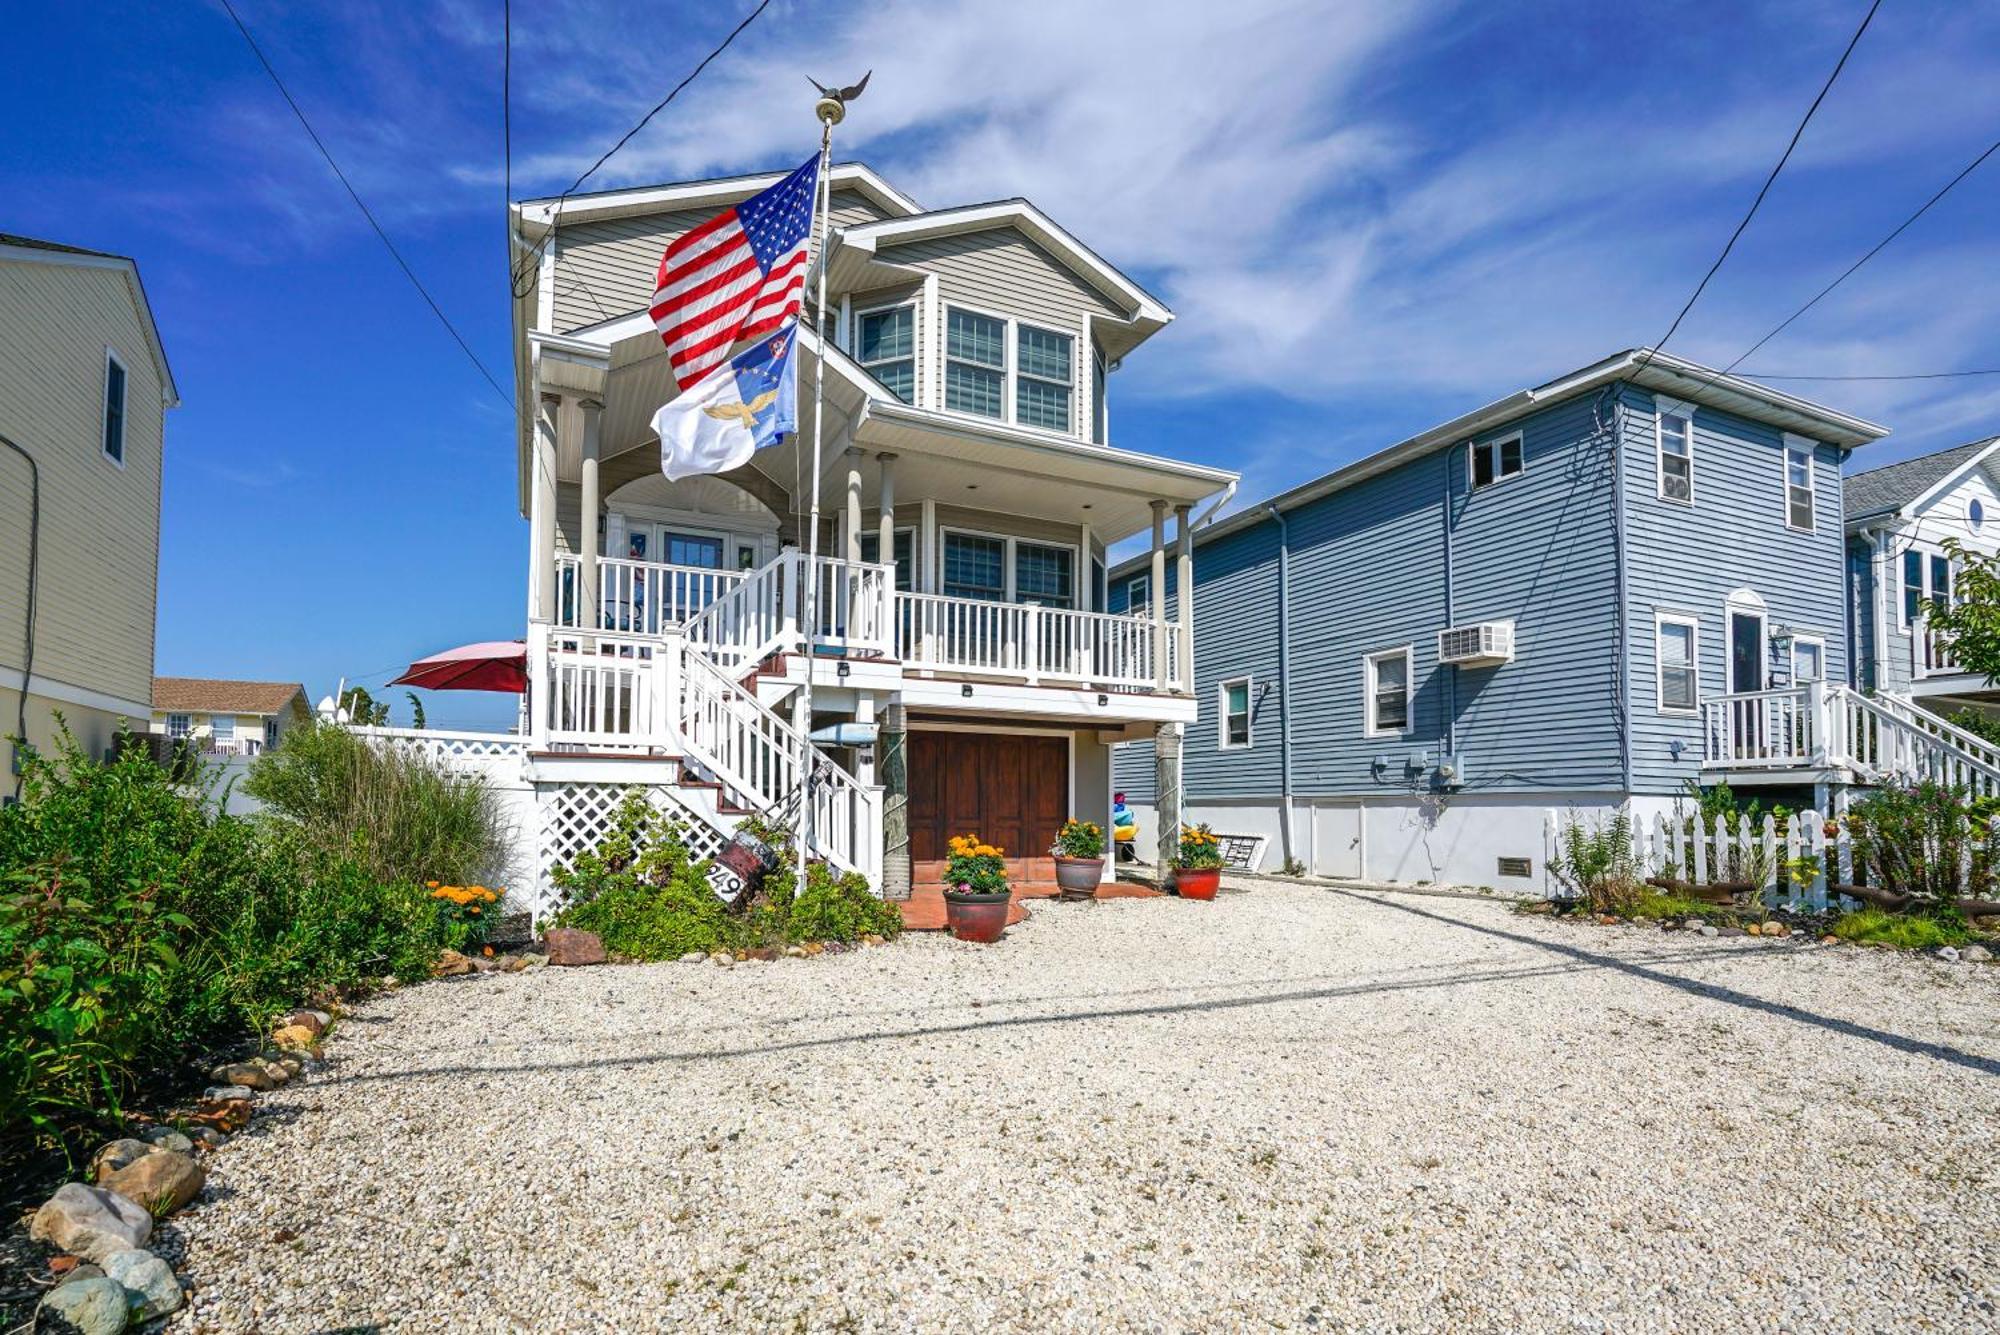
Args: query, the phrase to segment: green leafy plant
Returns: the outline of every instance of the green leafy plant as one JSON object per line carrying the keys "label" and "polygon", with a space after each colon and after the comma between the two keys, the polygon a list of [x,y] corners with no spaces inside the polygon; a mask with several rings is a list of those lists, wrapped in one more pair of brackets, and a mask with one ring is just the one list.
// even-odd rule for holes
{"label": "green leafy plant", "polygon": [[1052,856],[1081,859],[1094,859],[1102,856],[1104,849],[1104,833],[1100,825],[1071,817],[1060,829],[1051,850]]}
{"label": "green leafy plant", "polygon": [[1877,942],[1904,949],[1930,949],[1947,945],[1962,945],[1972,939],[1961,919],[1942,919],[1933,916],[1896,914],[1878,908],[1866,907],[1843,915],[1831,927],[1832,934],[1845,940],[1857,942]]}
{"label": "green leafy plant", "polygon": [[1557,836],[1557,850],[1547,868],[1566,894],[1562,897],[1584,901],[1596,912],[1630,915],[1645,889],[1634,863],[1632,820],[1628,813],[1621,810],[1589,823],[1572,811]]}
{"label": "green leafy plant", "polygon": [[1178,870],[1210,870],[1220,868],[1222,864],[1219,840],[1206,823],[1194,826],[1183,825],[1174,865]]}
{"label": "green leafy plant", "polygon": [[1845,820],[1853,839],[1856,866],[1870,890],[1910,897],[1913,909],[1925,911],[1954,907],[1958,898],[1987,898],[1993,891],[1996,867],[1992,833],[1961,790],[1927,780],[1912,787],[1878,789],[1850,807]]}
{"label": "green leafy plant", "polygon": [[946,885],[962,894],[1006,894],[1010,889],[1004,861],[1004,850],[998,846],[986,844],[976,834],[952,837],[948,842],[946,866],[944,876]]}

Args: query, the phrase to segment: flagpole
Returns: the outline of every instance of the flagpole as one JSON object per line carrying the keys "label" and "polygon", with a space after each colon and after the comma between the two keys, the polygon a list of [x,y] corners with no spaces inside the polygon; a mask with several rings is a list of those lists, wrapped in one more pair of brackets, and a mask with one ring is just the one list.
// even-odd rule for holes
{"label": "flagpole", "polygon": [[814,252],[818,272],[815,317],[814,411],[808,556],[803,603],[805,665],[799,767],[800,794],[796,894],[806,891],[812,818],[813,757],[812,710],[818,607],[817,589],[824,404],[825,320],[827,284],[826,235],[830,202],[830,144],[832,127],[845,115],[840,99],[823,95],[814,109],[823,126],[815,197]]}

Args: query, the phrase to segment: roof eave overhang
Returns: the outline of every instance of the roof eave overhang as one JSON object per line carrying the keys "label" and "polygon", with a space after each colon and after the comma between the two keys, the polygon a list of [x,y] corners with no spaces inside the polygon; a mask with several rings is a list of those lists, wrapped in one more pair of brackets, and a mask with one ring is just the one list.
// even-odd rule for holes
{"label": "roof eave overhang", "polygon": [[[561,226],[650,213],[726,206],[743,201],[781,181],[788,173],[780,171],[667,185],[630,188],[561,197],[547,197],[521,201],[516,207],[523,236],[537,241],[556,224],[559,209]],[[836,163],[828,172],[832,189],[852,189],[891,215],[906,216],[922,212],[918,204],[863,163]]]}

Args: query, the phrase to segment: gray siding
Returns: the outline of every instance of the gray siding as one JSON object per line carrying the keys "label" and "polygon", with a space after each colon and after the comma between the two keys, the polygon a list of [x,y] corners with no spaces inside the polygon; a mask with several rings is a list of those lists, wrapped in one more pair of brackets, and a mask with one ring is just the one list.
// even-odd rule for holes
{"label": "gray siding", "polygon": [[1085,312],[1124,318],[1112,304],[1027,237],[1010,227],[960,235],[935,238],[880,248],[884,262],[907,265],[939,274],[941,298],[948,304],[955,300],[981,309],[1067,330],[1081,328]]}
{"label": "gray siding", "polygon": [[[1633,792],[1671,794],[1697,774],[1702,743],[1699,718],[1663,713],[1658,707],[1654,612],[1692,613],[1700,622],[1700,694],[1705,698],[1727,691],[1725,601],[1734,590],[1749,589],[1768,604],[1768,631],[1784,628],[1825,639],[1827,679],[1846,679],[1845,545],[1840,471],[1845,452],[1825,444],[1815,448],[1815,528],[1808,534],[1786,526],[1782,433],[1775,428],[1703,406],[1694,411],[1694,498],[1691,506],[1659,498],[1654,395],[1629,387],[1622,392],[1633,644],[1628,677],[1632,700]],[[1766,685],[1790,684],[1790,666],[1775,641],[1767,645]],[[1675,740],[1683,745],[1678,759],[1671,749]]]}

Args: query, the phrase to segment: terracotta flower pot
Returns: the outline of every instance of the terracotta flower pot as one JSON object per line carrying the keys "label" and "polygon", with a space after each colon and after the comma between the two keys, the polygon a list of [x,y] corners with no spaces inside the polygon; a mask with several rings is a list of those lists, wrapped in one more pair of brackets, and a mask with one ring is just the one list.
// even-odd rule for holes
{"label": "terracotta flower pot", "polygon": [[981,943],[991,943],[1000,940],[1006,926],[1011,896],[1009,892],[987,893],[963,893],[947,890],[945,894],[948,928],[957,939]]}
{"label": "terracotta flower pot", "polygon": [[1214,900],[1217,894],[1221,872],[1220,868],[1201,869],[1177,869],[1175,873],[1176,891],[1183,899]]}
{"label": "terracotta flower pot", "polygon": [[1101,881],[1104,858],[1082,858],[1054,855],[1056,881],[1065,900],[1079,900],[1093,898]]}

